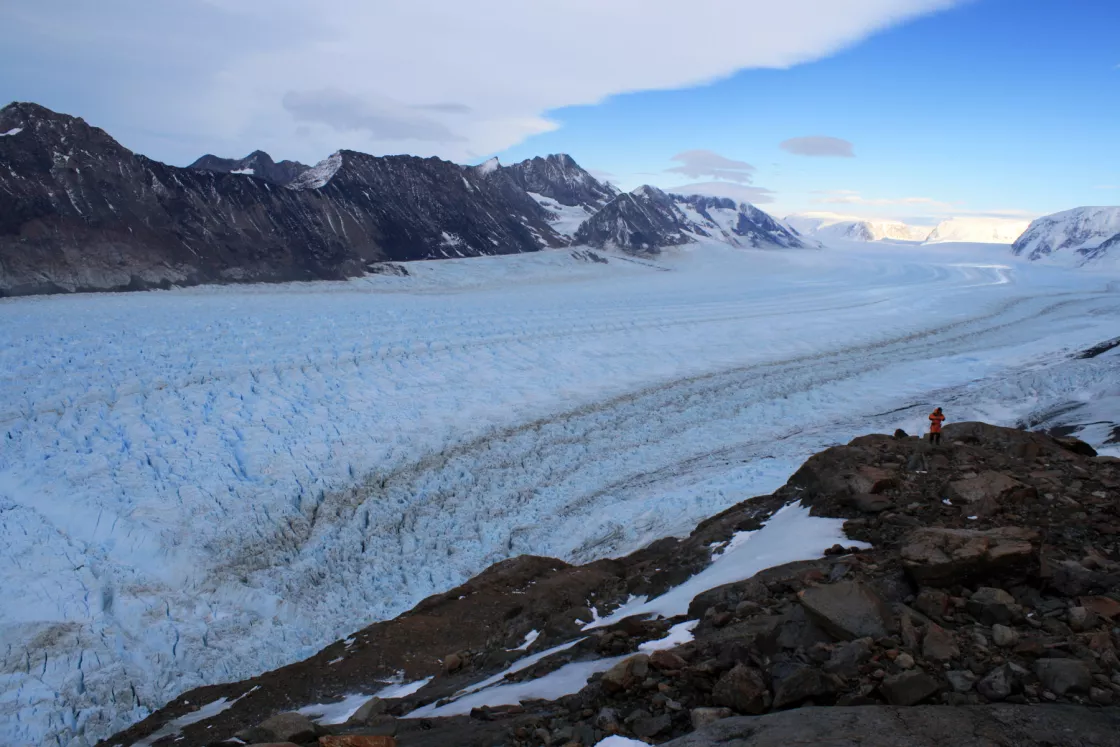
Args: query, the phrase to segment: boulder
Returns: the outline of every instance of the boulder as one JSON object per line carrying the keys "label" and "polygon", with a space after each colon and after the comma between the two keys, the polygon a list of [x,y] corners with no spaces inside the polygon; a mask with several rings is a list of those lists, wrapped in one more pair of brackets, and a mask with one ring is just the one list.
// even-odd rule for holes
{"label": "boulder", "polygon": [[984,625],[1007,624],[1022,618],[1022,608],[1009,593],[1001,589],[989,587],[981,587],[974,592],[969,599],[966,606],[967,612]]}
{"label": "boulder", "polygon": [[800,704],[807,700],[834,695],[837,689],[836,685],[832,679],[815,668],[808,666],[802,666],[777,681],[773,698],[773,708],[776,710]]}
{"label": "boulder", "polygon": [[383,714],[387,711],[387,705],[380,697],[373,697],[361,706],[354,713],[350,718],[347,723],[361,724],[366,722],[373,717],[379,716]]}
{"label": "boulder", "polygon": [[912,670],[886,677],[879,687],[887,701],[893,705],[909,706],[917,704],[931,697],[941,690],[937,681],[924,672],[917,670]]}
{"label": "boulder", "polygon": [[861,638],[841,645],[835,649],[823,668],[826,672],[838,675],[842,677],[855,677],[859,672],[859,666],[868,661],[872,655],[872,638]]}
{"label": "boulder", "polygon": [[687,662],[680,656],[670,651],[661,650],[655,652],[650,656],[649,663],[652,667],[660,671],[677,670],[681,670],[687,667]]}
{"label": "boulder", "polygon": [[261,732],[267,734],[269,739],[275,742],[294,742],[299,743],[313,740],[318,734],[318,728],[310,719],[303,715],[295,712],[285,712],[273,716],[261,723],[257,728]]}
{"label": "boulder", "polygon": [[990,672],[976,684],[976,690],[987,700],[1000,703],[1012,694],[1012,676],[1007,666],[1000,666]]}
{"label": "boulder", "polygon": [[645,679],[649,669],[649,656],[645,654],[639,654],[619,662],[603,674],[599,684],[606,693],[615,693],[630,689]]}
{"label": "boulder", "polygon": [[994,504],[1006,500],[1014,500],[1027,498],[1036,493],[1035,489],[1005,474],[993,471],[985,471],[975,477],[953,481],[947,487],[946,498],[956,505],[965,505],[989,502]]}
{"label": "boulder", "polygon": [[1002,527],[988,530],[977,530],[934,528],[923,528],[913,531],[904,541],[901,551],[904,567],[916,583],[934,586],[945,586],[963,582],[968,579],[1019,570],[1036,562],[1038,535],[1037,531],[1016,527]]}
{"label": "boulder", "polygon": [[842,502],[847,505],[864,513],[880,513],[893,507],[894,503],[891,499],[883,495],[868,493],[859,493],[844,497]]}
{"label": "boulder", "polygon": [[729,708],[719,707],[701,707],[692,709],[690,716],[691,722],[693,729],[701,729],[715,722],[732,716],[733,712]]}
{"label": "boulder", "polygon": [[743,664],[739,664],[719,678],[712,691],[712,699],[718,705],[727,707],[744,714],[759,714],[765,712],[771,704],[771,695],[760,672]]}
{"label": "boulder", "polygon": [[1014,629],[998,623],[992,626],[992,639],[996,646],[1003,648],[1012,647],[1018,640],[1018,634]]}
{"label": "boulder", "polygon": [[397,741],[394,737],[385,736],[343,735],[339,736],[331,735],[320,737],[319,742],[320,747],[397,747]]}
{"label": "boulder", "polygon": [[839,639],[850,640],[864,637],[881,638],[896,627],[891,611],[881,597],[871,588],[859,582],[841,582],[834,584],[808,588],[798,593],[798,599],[813,620],[827,632]]}
{"label": "boulder", "polygon": [[1063,658],[1040,659],[1035,662],[1035,672],[1046,689],[1058,695],[1062,695],[1068,692],[1087,692],[1093,681],[1089,668],[1082,660]]}
{"label": "boulder", "polygon": [[666,714],[637,719],[633,722],[631,729],[636,736],[644,738],[654,737],[671,729],[672,723],[670,715]]}
{"label": "boulder", "polygon": [[971,691],[975,684],[977,677],[974,673],[968,670],[951,670],[946,672],[946,677],[954,691],[958,693],[967,693]]}
{"label": "boulder", "polygon": [[938,662],[946,662],[960,657],[960,649],[953,635],[940,626],[932,623],[928,626],[922,645],[922,652],[925,657]]}

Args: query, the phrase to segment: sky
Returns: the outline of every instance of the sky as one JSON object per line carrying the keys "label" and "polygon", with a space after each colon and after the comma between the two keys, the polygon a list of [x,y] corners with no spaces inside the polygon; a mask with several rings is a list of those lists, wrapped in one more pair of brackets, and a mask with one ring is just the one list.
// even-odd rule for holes
{"label": "sky", "polygon": [[1080,205],[1120,205],[1120,2],[1112,0],[407,0],[5,0],[0,5],[0,101],[31,101],[87,119],[138,153],[183,166],[201,155],[242,156],[256,149],[311,164],[344,147],[376,154],[409,153],[471,163],[496,155],[504,163],[561,151],[625,190],[647,183],[667,189],[724,194],[756,203],[778,216],[811,210],[929,224],[953,215],[1028,218]]}

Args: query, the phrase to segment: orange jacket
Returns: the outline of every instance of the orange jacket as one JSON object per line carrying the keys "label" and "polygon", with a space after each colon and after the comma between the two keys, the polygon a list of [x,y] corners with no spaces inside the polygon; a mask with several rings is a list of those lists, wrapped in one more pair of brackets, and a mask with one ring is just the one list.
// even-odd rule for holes
{"label": "orange jacket", "polygon": [[941,432],[941,428],[942,422],[946,419],[944,415],[938,412],[934,412],[929,415],[929,420],[931,421],[930,432],[935,433]]}

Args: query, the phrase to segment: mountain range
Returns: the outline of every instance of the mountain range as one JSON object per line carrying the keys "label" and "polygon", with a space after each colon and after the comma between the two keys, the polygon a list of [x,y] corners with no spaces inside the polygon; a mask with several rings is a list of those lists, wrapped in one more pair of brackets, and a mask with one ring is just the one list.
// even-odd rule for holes
{"label": "mountain range", "polygon": [[373,156],[343,149],[312,168],[293,161],[276,162],[260,150],[240,160],[206,155],[186,168],[173,167],[134,153],[83,120],[30,103],[12,103],[0,112],[0,296],[82,291],[129,290],[210,283],[339,279],[361,275],[383,262],[519,253],[580,244],[639,253],[655,253],[667,246],[712,239],[736,246],[791,248],[805,246],[796,235],[753,206],[720,199],[670,196],[649,186],[627,194],[597,180],[565,154],[503,166],[494,158],[478,166],[463,166],[436,158]]}

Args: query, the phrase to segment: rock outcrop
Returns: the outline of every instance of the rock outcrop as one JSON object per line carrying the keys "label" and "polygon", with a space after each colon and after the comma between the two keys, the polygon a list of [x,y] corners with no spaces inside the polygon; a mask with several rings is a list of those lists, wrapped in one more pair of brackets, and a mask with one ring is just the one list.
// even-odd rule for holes
{"label": "rock outcrop", "polygon": [[[943,445],[934,447],[918,438],[872,434],[813,456],[776,494],[748,500],[704,522],[687,539],[664,539],[631,556],[576,567],[548,558],[523,557],[500,563],[461,587],[429,599],[398,619],[372,625],[303,662],[249,680],[188,692],[105,745],[130,745],[205,704],[226,697],[229,708],[168,738],[181,747],[227,744],[236,733],[252,736],[279,714],[295,710],[314,716],[316,704],[360,697],[370,701],[345,724],[318,724],[315,736],[394,736],[402,747],[457,745],[591,745],[612,734],[683,747],[724,744],[760,746],[795,743],[849,745],[1112,745],[1120,718],[1120,460],[1096,456],[1081,442],[969,422],[945,427]],[[791,501],[810,507],[815,515],[843,519],[846,534],[871,549],[835,545],[822,558],[772,567],[750,578],[705,590],[679,615],[668,619],[635,616],[587,628],[634,595],[655,598],[709,567],[714,553],[737,533],[758,528]],[[434,708],[499,682],[522,693],[442,717]],[[989,510],[974,515],[975,503],[947,500],[953,485],[982,476],[1001,489],[984,494]],[[534,684],[560,669],[582,673],[565,696],[534,701]],[[378,691],[397,672],[418,685],[398,694]],[[854,495],[881,496],[890,507],[861,505]]]}
{"label": "rock outcrop", "polygon": [[635,253],[656,254],[667,247],[687,244],[706,239],[738,247],[761,248],[802,248],[806,246],[795,234],[764,212],[746,203],[735,203],[732,199],[694,195],[688,196],[670,194],[649,185],[619,195],[581,225],[575,236],[575,242],[600,248],[611,247]]}

